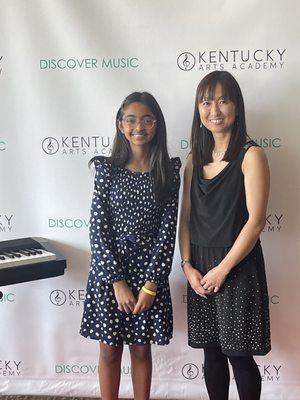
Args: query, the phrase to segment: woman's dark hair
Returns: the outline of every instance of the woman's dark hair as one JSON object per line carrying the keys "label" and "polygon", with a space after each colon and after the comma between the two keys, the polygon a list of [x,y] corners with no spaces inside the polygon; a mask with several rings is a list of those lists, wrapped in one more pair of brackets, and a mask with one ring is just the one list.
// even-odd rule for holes
{"label": "woman's dark hair", "polygon": [[212,162],[212,152],[214,148],[214,141],[212,133],[201,123],[198,106],[203,99],[207,95],[210,100],[214,98],[215,89],[218,83],[221,84],[223,96],[234,103],[236,115],[228,147],[223,159],[225,161],[230,161],[235,159],[243,145],[246,143],[248,137],[246,129],[244,102],[241,90],[235,78],[228,71],[213,71],[204,77],[200,82],[197,88],[196,93],[194,113],[192,126],[191,139],[192,157],[194,165],[205,165]]}
{"label": "woman's dark hair", "polygon": [[153,179],[154,183],[154,191],[156,196],[159,200],[163,200],[169,193],[172,186],[173,178],[173,170],[167,148],[166,126],[163,114],[159,105],[154,97],[149,92],[133,92],[124,99],[116,115],[116,134],[114,139],[110,161],[114,167],[125,167],[129,160],[131,155],[131,148],[129,142],[119,128],[119,122],[122,120],[126,107],[135,102],[141,103],[147,106],[155,116],[156,122],[156,133],[151,142],[149,165],[150,175]]}

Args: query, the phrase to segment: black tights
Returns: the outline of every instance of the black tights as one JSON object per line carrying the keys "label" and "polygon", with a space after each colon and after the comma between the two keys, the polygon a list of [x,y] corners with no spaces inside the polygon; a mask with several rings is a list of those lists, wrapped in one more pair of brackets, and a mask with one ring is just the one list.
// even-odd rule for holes
{"label": "black tights", "polygon": [[210,400],[228,400],[229,382],[229,375],[228,358],[232,366],[240,400],[259,400],[261,391],[261,378],[259,370],[252,356],[227,356],[222,353],[220,347],[204,349],[204,377]]}

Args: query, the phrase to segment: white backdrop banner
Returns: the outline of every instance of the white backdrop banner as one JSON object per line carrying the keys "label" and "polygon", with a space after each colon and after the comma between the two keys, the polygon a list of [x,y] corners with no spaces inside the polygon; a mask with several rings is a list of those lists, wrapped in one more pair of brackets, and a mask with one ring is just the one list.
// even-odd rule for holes
{"label": "white backdrop banner", "polygon": [[[272,173],[272,187],[265,230],[262,236],[269,284],[272,333],[272,351],[265,357],[257,357],[263,383],[263,399],[300,400],[299,333],[299,236],[299,125],[299,46],[298,48],[300,3],[289,0],[202,1],[94,0],[0,0],[0,240],[39,236],[47,238],[67,257],[68,267],[64,276],[16,285],[0,287],[5,296],[0,302],[0,394],[81,395],[98,397],[98,344],[79,335],[89,263],[88,226],[93,177],[86,164],[93,155],[109,155],[112,143],[115,113],[124,97],[135,90],[147,90],[155,96],[163,109],[167,124],[170,154],[185,161],[188,151],[195,90],[198,83],[205,74],[216,69],[231,71],[240,83],[246,103],[248,133],[266,150]],[[201,350],[191,349],[187,344],[186,309],[186,284],[179,265],[178,245],[170,278],[175,318],[174,338],[168,347],[153,347],[154,363],[152,397],[174,399],[207,399],[203,376],[203,355]],[[125,351],[122,367],[121,397],[131,398],[129,353]],[[236,385],[231,385],[230,399],[237,399]]]}

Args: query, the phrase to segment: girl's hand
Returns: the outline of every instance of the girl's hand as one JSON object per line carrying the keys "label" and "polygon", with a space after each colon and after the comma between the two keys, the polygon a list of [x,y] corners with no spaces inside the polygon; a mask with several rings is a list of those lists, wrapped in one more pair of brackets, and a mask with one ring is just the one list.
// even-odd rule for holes
{"label": "girl's hand", "polygon": [[[154,303],[155,297],[145,292],[141,289],[138,296],[138,300],[135,307],[133,311],[133,314],[139,314],[150,309]],[[158,286],[154,283],[146,282],[145,287],[150,290],[152,291],[156,291],[157,287]]]}
{"label": "girl's hand", "polygon": [[191,264],[187,263],[186,263],[183,268],[187,279],[189,282],[192,288],[195,292],[196,293],[202,297],[207,298],[207,294],[208,295],[213,291],[211,290],[207,290],[201,285],[202,275],[197,269],[193,268]]}
{"label": "girl's hand", "polygon": [[212,291],[215,293],[218,292],[221,287],[226,279],[228,274],[221,266],[217,266],[213,268],[201,279],[201,285],[202,285],[204,289]]}
{"label": "girl's hand", "polygon": [[136,299],[133,294],[126,281],[122,280],[123,281],[118,281],[113,283],[114,292],[118,305],[118,309],[122,312],[124,312],[128,314],[133,311],[136,305]]}

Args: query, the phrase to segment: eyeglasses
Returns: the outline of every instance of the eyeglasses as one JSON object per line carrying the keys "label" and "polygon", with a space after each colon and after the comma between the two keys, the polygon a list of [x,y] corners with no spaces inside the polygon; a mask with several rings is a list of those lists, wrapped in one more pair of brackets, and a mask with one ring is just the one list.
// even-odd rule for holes
{"label": "eyeglasses", "polygon": [[146,129],[150,129],[153,128],[153,127],[157,121],[151,117],[145,117],[141,119],[135,118],[137,117],[131,117],[129,116],[122,119],[124,126],[130,129],[135,129],[138,125],[140,123],[142,127]]}

